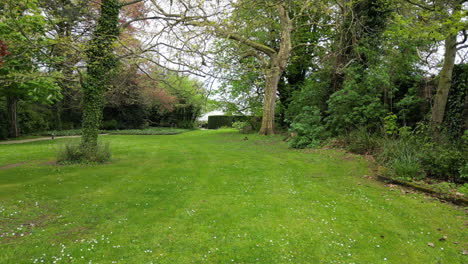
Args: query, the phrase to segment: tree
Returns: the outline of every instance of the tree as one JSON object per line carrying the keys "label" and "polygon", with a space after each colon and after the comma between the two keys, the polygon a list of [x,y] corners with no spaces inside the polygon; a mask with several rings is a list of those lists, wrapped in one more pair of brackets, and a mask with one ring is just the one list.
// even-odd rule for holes
{"label": "tree", "polygon": [[366,54],[366,52],[379,49],[380,36],[387,25],[390,12],[389,4],[389,0],[341,0],[337,2],[339,8],[335,18],[337,26],[335,30],[334,42],[332,47],[333,51],[333,64],[330,83],[330,94],[340,90],[345,80],[345,72],[347,67],[354,63],[360,64],[366,67],[372,57],[377,57],[377,54]]}
{"label": "tree", "polygon": [[[243,35],[236,33],[232,26],[225,28],[218,26],[213,27],[214,32],[218,35],[229,39],[237,41],[252,48],[255,52],[259,52],[267,57],[268,61],[268,67],[265,71],[265,82],[263,106],[262,123],[259,134],[267,135],[274,134],[275,107],[277,90],[280,78],[285,69],[292,50],[292,45],[291,36],[293,29],[293,23],[289,15],[287,8],[288,3],[285,1],[280,1],[275,4],[270,3],[274,8],[267,8],[267,2],[262,3],[267,12],[274,12],[275,16],[279,19],[279,23],[280,29],[276,39],[279,43],[277,48],[266,45],[266,44],[250,40],[248,36]],[[243,8],[252,8],[249,4],[244,2]]]}
{"label": "tree", "polygon": [[98,145],[98,137],[99,127],[102,119],[103,99],[103,94],[105,89],[109,84],[111,75],[116,63],[116,59],[114,55],[114,44],[119,34],[119,13],[121,6],[118,0],[102,0],[101,4],[100,13],[95,30],[87,45],[87,74],[82,84],[83,98],[83,112],[82,135],[82,147],[91,151],[95,150]]}
{"label": "tree", "polygon": [[[414,32],[417,36],[431,40],[435,42],[443,41],[444,51],[443,65],[439,74],[439,79],[435,95],[434,94],[433,104],[431,112],[431,126],[436,135],[444,119],[447,101],[451,85],[452,77],[457,51],[468,46],[463,44],[467,41],[468,22],[463,18],[466,17],[467,11],[465,4],[466,0],[428,1],[418,0],[404,0],[409,4],[418,9],[417,21],[411,21],[420,32]],[[462,40],[458,42],[458,36],[462,33]]]}
{"label": "tree", "polygon": [[[445,49],[443,66],[439,75],[440,77],[435,96],[431,114],[431,123],[433,128],[436,129],[441,125],[444,119],[447,101],[452,82],[452,78],[456,55],[457,51],[462,47],[458,45],[466,42],[467,38],[468,22],[461,22],[462,12],[462,4],[467,0],[459,0],[454,2],[445,9],[444,15],[449,15],[448,22],[450,28],[446,29],[446,37],[444,41],[444,47]],[[463,39],[461,42],[457,42],[457,37],[461,29],[463,33]],[[451,9],[451,15],[449,12],[447,9]],[[463,13],[467,14],[466,9]]]}
{"label": "tree", "polygon": [[51,103],[60,97],[59,88],[55,82],[57,74],[49,70],[50,62],[44,51],[49,49],[53,42],[46,34],[48,25],[41,14],[40,10],[34,2],[26,1],[3,1],[0,5],[0,36],[2,36],[2,49],[0,71],[0,96],[6,97],[7,101],[7,110],[9,122],[9,137],[17,137],[20,132],[20,128],[18,127],[17,106],[19,100],[30,100]]}
{"label": "tree", "polygon": [[[121,31],[119,14],[123,7],[137,6],[142,7],[143,0],[127,1],[121,2],[117,0],[102,0],[100,4],[99,14],[94,31],[90,39],[87,43],[86,54],[86,64],[87,70],[86,75],[82,83],[83,102],[82,139],[81,144],[82,148],[92,152],[98,147],[98,134],[100,125],[102,120],[103,102],[103,97],[105,89],[109,86],[111,78],[115,70],[118,59],[115,55],[115,45]],[[133,9],[127,13],[138,16],[142,13]],[[123,24],[128,26],[128,22]]]}
{"label": "tree", "polygon": [[46,22],[51,25],[47,33],[54,41],[49,51],[48,57],[52,60],[50,67],[64,76],[56,81],[61,89],[62,99],[54,103],[52,107],[54,115],[54,122],[53,127],[58,130],[62,130],[64,121],[70,121],[72,117],[80,115],[80,100],[81,102],[78,70],[84,59],[84,45],[89,37],[95,20],[96,12],[96,5],[90,5],[88,0],[38,0],[38,4],[44,17]]}
{"label": "tree", "polygon": [[[294,24],[295,20],[303,16],[307,16],[307,11],[313,7],[317,10],[321,8],[320,1],[289,1],[281,0],[279,1],[267,0],[261,1],[238,1],[232,4],[231,8],[235,15],[230,17],[224,17],[225,13],[221,12],[217,19],[209,19],[210,15],[204,15],[208,12],[203,7],[197,6],[201,10],[199,16],[190,16],[188,17],[184,14],[173,14],[166,12],[158,5],[153,2],[160,14],[165,17],[181,21],[186,25],[191,26],[204,27],[207,33],[229,40],[235,41],[249,48],[253,56],[259,59],[265,67],[264,69],[265,81],[264,91],[262,124],[259,133],[265,135],[274,134],[275,112],[275,106],[277,97],[278,85],[293,50],[292,39],[292,34],[295,29]],[[261,33],[267,31],[271,38],[263,38]],[[192,6],[185,3],[185,7]],[[312,22],[307,19],[307,23]],[[190,10],[192,14],[195,11]]]}

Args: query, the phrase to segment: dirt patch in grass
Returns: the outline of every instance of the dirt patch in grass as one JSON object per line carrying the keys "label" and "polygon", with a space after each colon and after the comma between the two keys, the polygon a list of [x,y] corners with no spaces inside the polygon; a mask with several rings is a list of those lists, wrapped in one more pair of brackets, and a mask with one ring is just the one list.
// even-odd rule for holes
{"label": "dirt patch in grass", "polygon": [[61,232],[59,232],[55,234],[57,237],[74,237],[77,235],[84,234],[89,229],[87,228],[82,226],[78,226],[78,227],[71,228]]}
{"label": "dirt patch in grass", "polygon": [[43,165],[47,165],[49,166],[60,165],[56,162],[58,161],[49,161],[41,163]]}
{"label": "dirt patch in grass", "polygon": [[4,166],[0,166],[0,170],[4,170],[13,168],[21,166],[27,163],[25,162],[18,162],[20,163],[9,164]]}
{"label": "dirt patch in grass", "polygon": [[[10,223],[4,223],[0,222],[0,228],[6,231],[7,228],[6,225],[7,224],[12,231],[0,233],[1,241],[0,239],[0,244],[6,244],[15,240],[26,237],[32,233],[34,228],[45,226],[48,222],[54,219],[54,216],[50,215],[42,214],[35,218],[27,221],[23,221],[23,223],[19,224],[11,223],[14,221],[7,221]],[[13,220],[12,218],[8,220]]]}

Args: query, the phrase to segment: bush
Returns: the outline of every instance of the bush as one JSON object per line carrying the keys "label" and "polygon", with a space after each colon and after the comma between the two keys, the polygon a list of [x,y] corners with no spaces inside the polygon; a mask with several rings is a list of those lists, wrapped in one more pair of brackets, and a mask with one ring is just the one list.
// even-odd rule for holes
{"label": "bush", "polygon": [[183,129],[193,129],[197,126],[196,125],[195,121],[189,120],[182,120],[177,122],[176,127]]}
{"label": "bush", "polygon": [[426,176],[422,167],[421,168],[419,157],[416,155],[403,155],[391,161],[388,165],[392,170],[391,173],[393,177],[402,178],[406,180],[410,180],[414,179],[421,180]]}
{"label": "bush", "polygon": [[465,162],[464,166],[459,169],[460,179],[463,181],[468,181],[468,162]]}
{"label": "bush", "polygon": [[381,72],[374,72],[370,69],[363,69],[362,66],[350,66],[346,71],[347,78],[343,84],[343,88],[331,95],[327,102],[328,103],[327,116],[325,120],[327,125],[327,129],[335,135],[341,135],[362,126],[375,130],[381,126],[381,121],[384,116],[386,111],[381,99],[381,95],[375,87],[383,87],[384,85],[378,76],[380,76]]}
{"label": "bush", "polygon": [[389,136],[393,136],[397,135],[399,131],[397,123],[397,117],[395,114],[391,113],[389,113],[383,120],[383,127],[385,134]]}
{"label": "bush", "polygon": [[375,153],[379,147],[379,143],[376,136],[368,131],[365,127],[360,127],[352,131],[345,135],[343,138],[347,150],[353,153],[360,154],[366,154]]}
{"label": "bush", "polygon": [[228,116],[225,115],[221,116],[209,116],[208,119],[208,126],[207,124],[208,129],[217,129],[223,127],[232,127],[233,123],[236,122],[249,122],[252,127],[253,130],[259,130],[261,123],[261,118],[260,118],[253,116]]}
{"label": "bush", "polygon": [[111,120],[103,121],[101,127],[104,130],[116,130],[118,128],[118,124],[117,120],[113,119]]}
{"label": "bush", "polygon": [[29,102],[20,100],[18,103],[18,107],[17,111],[18,117],[18,125],[20,130],[20,134],[29,134],[38,131],[50,130],[53,126],[51,118],[53,115],[51,111],[46,106],[37,104],[32,104]]}
{"label": "bush", "polygon": [[462,142],[435,142],[429,137],[422,134],[416,135],[409,133],[407,127],[399,128],[399,138],[390,138],[386,137],[377,141],[378,149],[375,153],[377,160],[385,166],[391,169],[393,176],[408,179],[422,179],[426,177],[435,179],[462,183],[467,181],[466,170],[468,155],[465,149],[459,147],[466,145]]}
{"label": "bush", "polygon": [[464,157],[463,152],[447,144],[443,145],[433,145],[426,148],[422,157],[421,162],[423,168],[427,173],[429,177],[444,180],[459,182],[463,181],[459,172],[463,173],[463,169],[467,162],[467,157]]}
{"label": "bush", "polygon": [[289,141],[289,145],[293,148],[297,148],[299,149],[306,148],[313,148],[318,146],[323,138],[325,138],[325,130],[321,123],[322,117],[321,119],[320,110],[316,107],[304,106],[302,112],[296,116],[291,124],[291,131],[297,135]]}
{"label": "bush", "polygon": [[241,133],[248,133],[253,131],[253,129],[251,125],[247,122],[237,121],[232,124],[232,127],[236,129]]}
{"label": "bush", "polygon": [[99,144],[96,149],[89,149],[85,148],[80,144],[73,144],[69,143],[71,144],[66,144],[61,147],[58,152],[57,161],[60,164],[90,163],[102,163],[106,162],[110,160],[111,156],[110,148],[108,143],[104,144]]}
{"label": "bush", "polygon": [[426,175],[421,164],[421,159],[423,155],[422,143],[414,136],[410,136],[406,135],[408,129],[402,129],[400,134],[405,135],[398,138],[383,137],[377,141],[378,148],[375,152],[376,159],[382,164],[390,169],[390,173],[393,177],[402,178],[406,180],[415,179],[423,179]]}
{"label": "bush", "polygon": [[197,121],[196,124],[197,127],[202,128],[207,128],[208,122],[206,121]]}

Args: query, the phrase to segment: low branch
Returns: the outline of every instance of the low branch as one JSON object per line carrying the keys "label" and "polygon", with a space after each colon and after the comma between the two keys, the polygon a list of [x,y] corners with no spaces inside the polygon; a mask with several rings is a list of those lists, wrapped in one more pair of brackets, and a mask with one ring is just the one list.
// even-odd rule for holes
{"label": "low branch", "polygon": [[120,4],[120,7],[124,7],[130,5],[132,5],[138,3],[146,1],[144,0],[136,0],[132,1],[123,3]]}

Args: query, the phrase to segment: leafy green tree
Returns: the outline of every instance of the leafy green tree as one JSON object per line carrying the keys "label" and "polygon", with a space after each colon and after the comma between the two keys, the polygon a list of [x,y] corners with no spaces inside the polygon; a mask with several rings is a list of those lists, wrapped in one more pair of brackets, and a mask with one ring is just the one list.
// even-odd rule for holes
{"label": "leafy green tree", "polygon": [[46,103],[50,103],[59,98],[60,98],[59,88],[54,81],[59,75],[49,70],[50,62],[46,52],[53,42],[53,40],[47,37],[48,25],[34,1],[3,1],[0,5],[0,33],[3,48],[9,52],[2,55],[2,63],[0,66],[0,96],[6,97],[7,103],[7,110],[9,122],[9,137],[17,137],[21,131],[18,125],[17,109],[19,100],[31,100]]}
{"label": "leafy green tree", "polygon": [[96,13],[96,4],[91,4],[86,0],[38,0],[37,2],[46,22],[51,25],[48,30],[47,34],[55,41],[50,48],[49,57],[51,61],[50,67],[57,72],[61,72],[63,76],[57,82],[61,89],[62,99],[54,103],[52,107],[54,115],[54,122],[53,127],[58,130],[62,130],[64,127],[63,123],[69,123],[65,125],[70,127],[70,123],[73,119],[77,123],[77,116],[81,115],[80,104],[81,99],[79,77],[78,73],[80,64],[84,59],[84,45],[91,32]]}
{"label": "leafy green tree", "polygon": [[[232,6],[232,15],[220,21],[216,21],[205,19],[200,19],[186,24],[206,27],[208,32],[218,37],[236,42],[242,52],[241,57],[249,56],[257,59],[264,76],[262,123],[259,133],[265,135],[274,134],[275,116],[275,110],[278,88],[281,78],[287,66],[293,50],[293,32],[303,26],[302,22],[309,26],[318,21],[309,18],[312,9],[314,14],[322,12],[322,1],[267,1],[237,1]],[[306,42],[301,45],[314,45]]]}
{"label": "leafy green tree", "polygon": [[[468,22],[466,20],[467,11],[466,0],[427,1],[419,0],[403,0],[417,10],[417,13],[406,17],[400,17],[400,22],[408,26],[406,32],[401,32],[404,34],[410,34],[426,40],[430,40],[434,42],[443,42],[444,50],[444,56],[441,70],[439,74],[439,80],[433,102],[431,113],[431,125],[433,130],[436,134],[444,120],[446,110],[446,106],[450,90],[457,51],[468,47],[465,43],[467,39]],[[461,34],[461,41],[457,39]]]}

